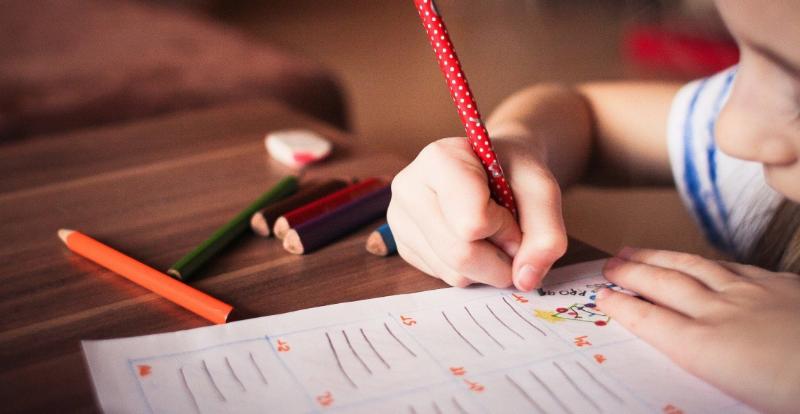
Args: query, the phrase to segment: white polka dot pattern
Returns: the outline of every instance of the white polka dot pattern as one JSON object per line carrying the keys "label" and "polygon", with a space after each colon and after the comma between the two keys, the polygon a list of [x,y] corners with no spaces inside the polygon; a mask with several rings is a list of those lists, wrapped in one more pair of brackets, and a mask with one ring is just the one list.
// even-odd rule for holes
{"label": "white polka dot pattern", "polygon": [[413,0],[420,16],[437,59],[441,70],[447,82],[451,96],[456,106],[468,139],[476,155],[481,161],[487,172],[490,187],[494,200],[509,209],[516,218],[517,212],[513,194],[497,158],[477,107],[474,96],[471,92],[445,25],[432,0]]}

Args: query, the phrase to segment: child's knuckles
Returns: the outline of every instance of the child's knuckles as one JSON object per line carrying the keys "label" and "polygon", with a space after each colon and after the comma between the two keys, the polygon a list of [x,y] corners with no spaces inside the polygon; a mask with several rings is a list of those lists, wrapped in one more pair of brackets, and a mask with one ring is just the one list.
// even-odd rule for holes
{"label": "child's knuckles", "polygon": [[486,211],[482,211],[475,215],[466,214],[466,212],[453,212],[451,218],[454,224],[454,228],[453,230],[460,239],[466,241],[474,241],[480,239],[485,238],[493,225]]}
{"label": "child's knuckles", "polygon": [[608,296],[598,299],[597,304],[602,311],[618,321],[624,326],[636,334],[638,328],[648,323],[652,316],[652,306],[635,306],[634,299],[620,293],[615,293],[609,292]]}
{"label": "child's knuckles", "polygon": [[638,262],[649,264],[670,263],[678,267],[689,268],[702,264],[706,259],[698,255],[689,253],[664,250],[644,249],[637,249],[634,253],[629,256],[629,259]]}
{"label": "child's knuckles", "polygon": [[[518,197],[523,204],[526,200],[535,200],[539,203],[545,201],[549,203],[553,203],[553,206],[560,204],[561,194],[561,189],[558,183],[549,171],[542,169],[535,169],[514,178],[511,183],[512,187],[520,189]],[[541,205],[529,206],[535,210],[542,209]]]}
{"label": "child's knuckles", "polygon": [[540,179],[541,183],[537,186],[536,191],[542,195],[544,199],[551,200],[561,200],[561,189],[556,180],[547,172],[546,175]]}
{"label": "child's knuckles", "polygon": [[410,173],[409,170],[410,166],[408,166],[402,170],[392,179],[391,186],[392,198],[400,197],[408,194],[405,193],[412,191],[414,187],[414,181],[409,177]]}
{"label": "child's knuckles", "polygon": [[[641,306],[633,308],[629,313],[626,309],[621,311],[627,313],[627,326],[632,332],[637,332],[640,327],[649,324],[653,316],[653,306]],[[627,298],[620,298],[618,295],[614,300],[618,300],[629,299]]]}
{"label": "child's knuckles", "polygon": [[687,268],[695,268],[703,264],[708,261],[708,260],[699,255],[687,253],[675,252],[669,252],[659,251],[652,254],[661,255],[663,258],[671,261],[680,267]]}
{"label": "child's knuckles", "polygon": [[647,276],[647,278],[642,281],[648,285],[657,287],[660,289],[666,289],[675,287],[676,282],[681,281],[676,277],[680,274],[673,270],[647,266],[648,265],[639,265],[637,266],[631,266],[631,270],[628,271],[630,279],[636,277],[635,273],[639,276]]}
{"label": "child's knuckles", "polygon": [[530,255],[542,258],[546,260],[556,260],[566,253],[568,246],[568,240],[565,234],[559,231],[552,231],[548,232],[543,232],[528,236],[530,240],[526,249]]}
{"label": "child's knuckles", "polygon": [[472,243],[458,243],[451,247],[447,252],[447,256],[445,262],[453,269],[460,272],[472,268],[476,262],[479,251]]}
{"label": "child's knuckles", "polygon": [[437,164],[451,156],[451,151],[453,150],[453,146],[449,144],[446,139],[441,139],[430,143],[423,148],[419,153],[418,160],[427,163],[433,163]]}

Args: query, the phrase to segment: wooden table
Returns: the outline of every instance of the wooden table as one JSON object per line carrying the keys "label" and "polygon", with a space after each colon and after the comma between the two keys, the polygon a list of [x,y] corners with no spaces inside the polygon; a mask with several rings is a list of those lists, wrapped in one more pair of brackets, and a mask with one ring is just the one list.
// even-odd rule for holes
{"label": "wooden table", "polygon": [[[288,128],[311,128],[335,140],[335,157],[306,173],[315,177],[393,175],[407,162],[373,149],[350,136],[271,102],[253,102],[64,135],[0,144],[0,219],[3,243],[0,247],[0,393],[5,408],[14,411],[49,412],[95,411],[92,389],[80,348],[80,340],[151,334],[208,325],[202,319],[66,250],[55,234],[60,227],[80,230],[162,270],[170,265],[288,171],[269,159],[262,144],[266,131]],[[399,257],[379,258],[365,253],[363,243],[369,228],[308,256],[288,255],[275,240],[246,236],[209,265],[192,284],[233,305],[248,318],[329,304],[444,287],[443,283],[408,266]],[[603,253],[574,240],[563,264],[602,257]]]}

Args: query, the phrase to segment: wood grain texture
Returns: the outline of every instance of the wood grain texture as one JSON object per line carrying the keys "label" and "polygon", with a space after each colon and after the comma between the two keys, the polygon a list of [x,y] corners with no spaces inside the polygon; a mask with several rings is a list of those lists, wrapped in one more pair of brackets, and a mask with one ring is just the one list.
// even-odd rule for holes
{"label": "wood grain texture", "polygon": [[[161,270],[166,268],[289,171],[267,158],[262,139],[269,130],[303,127],[322,133],[335,143],[334,157],[306,173],[306,178],[392,176],[406,163],[400,157],[372,152],[368,146],[354,146],[355,138],[269,102],[253,102],[117,126],[0,145],[0,234],[7,243],[0,246],[0,360],[0,393],[5,410],[27,412],[79,412],[96,410],[85,364],[80,349],[80,340],[149,334],[205,326],[206,321],[66,250],[55,234],[60,227],[77,229]],[[443,283],[414,270],[398,257],[382,258],[364,252],[364,241],[380,220],[360,231],[309,256],[286,255],[278,241],[247,235],[204,268],[192,285],[236,307],[240,317],[256,317],[329,304],[444,287]],[[602,257],[602,253],[574,240],[563,264]]]}

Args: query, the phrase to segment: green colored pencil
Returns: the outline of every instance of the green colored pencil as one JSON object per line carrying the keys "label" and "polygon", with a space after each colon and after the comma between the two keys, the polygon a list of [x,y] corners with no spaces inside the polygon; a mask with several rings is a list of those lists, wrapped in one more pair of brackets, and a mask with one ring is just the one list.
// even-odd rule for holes
{"label": "green colored pencil", "polygon": [[252,215],[266,206],[294,193],[298,187],[298,179],[293,176],[287,176],[238,214],[231,220],[217,230],[206,240],[171,266],[167,273],[181,280],[187,280],[209,260],[231,242],[249,229],[249,220]]}

